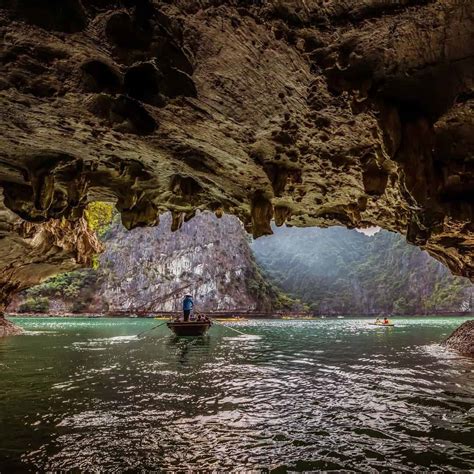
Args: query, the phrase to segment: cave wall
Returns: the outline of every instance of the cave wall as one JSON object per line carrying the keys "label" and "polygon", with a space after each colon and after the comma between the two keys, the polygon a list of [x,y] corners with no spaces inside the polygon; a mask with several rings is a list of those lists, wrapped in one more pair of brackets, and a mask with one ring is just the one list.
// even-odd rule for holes
{"label": "cave wall", "polygon": [[[3,319],[3,311],[10,301],[12,295],[26,288],[41,282],[55,273],[90,265],[94,255],[103,250],[103,246],[97,239],[95,233],[90,231],[84,217],[73,221],[52,219],[45,223],[32,223],[24,221],[4,206],[0,199],[0,319]],[[0,321],[0,325],[7,331],[8,327],[4,321]]]}
{"label": "cave wall", "polygon": [[[474,2],[470,0],[325,0],[235,1],[211,0],[4,0],[0,5],[1,65],[0,88],[0,182],[6,207],[27,222],[47,226],[51,219],[77,222],[89,200],[115,201],[126,228],[157,224],[161,212],[171,210],[173,231],[200,209],[236,214],[255,237],[271,233],[270,221],[300,226],[342,224],[350,228],[377,225],[402,234],[446,264],[454,273],[474,278],[473,246],[474,146]],[[8,253],[0,257],[7,268],[11,259]]]}

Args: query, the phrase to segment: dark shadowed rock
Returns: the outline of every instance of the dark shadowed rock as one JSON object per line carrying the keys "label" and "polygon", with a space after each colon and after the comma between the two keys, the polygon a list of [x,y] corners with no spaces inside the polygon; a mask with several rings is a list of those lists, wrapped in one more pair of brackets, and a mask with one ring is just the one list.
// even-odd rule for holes
{"label": "dark shadowed rock", "polygon": [[18,17],[42,28],[70,33],[81,31],[87,26],[87,19],[86,12],[80,0],[6,0],[7,7],[9,5]]}
{"label": "dark shadowed rock", "polygon": [[5,318],[1,315],[0,316],[0,338],[3,337],[23,334],[24,331],[19,327],[14,324],[10,321]]}
{"label": "dark shadowed rock", "polygon": [[445,342],[446,346],[459,352],[465,355],[474,356],[474,320],[469,320],[471,321],[467,321],[454,331]]}

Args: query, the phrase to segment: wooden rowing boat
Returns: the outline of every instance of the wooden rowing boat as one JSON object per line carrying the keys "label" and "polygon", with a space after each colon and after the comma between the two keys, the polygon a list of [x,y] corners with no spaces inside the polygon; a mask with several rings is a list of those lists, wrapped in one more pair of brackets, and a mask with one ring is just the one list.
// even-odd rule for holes
{"label": "wooden rowing boat", "polygon": [[208,331],[212,324],[211,321],[171,321],[166,324],[177,336],[202,336]]}

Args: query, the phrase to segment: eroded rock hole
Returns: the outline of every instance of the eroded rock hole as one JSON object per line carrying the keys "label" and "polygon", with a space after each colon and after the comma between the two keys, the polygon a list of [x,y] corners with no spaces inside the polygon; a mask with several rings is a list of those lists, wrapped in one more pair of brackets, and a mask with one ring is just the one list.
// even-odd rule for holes
{"label": "eroded rock hole", "polygon": [[158,95],[160,91],[160,82],[162,75],[153,63],[141,63],[130,68],[125,75],[124,84],[127,94],[134,98],[148,102],[154,102],[159,101]]}
{"label": "eroded rock hole", "polygon": [[82,74],[82,83],[85,90],[89,92],[105,92],[116,93],[120,88],[121,84],[121,80],[119,72],[109,65],[99,60],[92,60],[85,63],[81,66]]}
{"label": "eroded rock hole", "polygon": [[84,29],[87,25],[87,18],[85,10],[80,0],[12,0],[8,5],[13,10],[22,18],[28,22],[48,30],[62,31],[68,33],[78,32]]}
{"label": "eroded rock hole", "polygon": [[160,84],[160,87],[164,95],[173,98],[180,96],[193,97],[197,97],[197,89],[191,77],[184,72],[176,68],[173,67],[167,70]]}
{"label": "eroded rock hole", "polygon": [[49,219],[44,213],[34,208],[33,201],[34,192],[32,186],[24,184],[6,182],[2,183],[4,198],[4,205],[14,212],[23,219],[30,222],[44,222]]}
{"label": "eroded rock hole", "polygon": [[157,122],[139,102],[131,98],[122,95],[115,98],[104,94],[100,94],[91,101],[88,106],[90,112],[99,117],[106,120],[116,130],[120,132],[137,134],[138,135],[147,135],[153,133],[158,126]]}
{"label": "eroded rock hole", "polygon": [[194,178],[185,176],[176,175],[172,178],[171,185],[171,190],[175,193],[181,195],[185,197],[191,197],[197,194],[202,191],[202,187]]}
{"label": "eroded rock hole", "polygon": [[112,44],[121,48],[136,49],[147,49],[152,39],[152,31],[147,22],[141,22],[144,24],[139,24],[131,18],[127,12],[119,12],[112,15],[109,19],[106,25],[105,32],[108,39]]}
{"label": "eroded rock hole", "polygon": [[153,45],[153,52],[160,65],[161,66],[167,69],[173,67],[182,71],[189,75],[193,74],[194,69],[188,56],[183,50],[168,38],[161,38]]}
{"label": "eroded rock hole", "polygon": [[365,192],[369,195],[374,196],[380,196],[384,193],[387,186],[388,180],[388,176],[387,172],[375,164],[373,163],[364,168],[362,176],[363,178],[363,183]]}
{"label": "eroded rock hole", "polygon": [[157,123],[153,118],[141,104],[124,96],[120,96],[113,104],[111,108],[111,118],[117,122],[119,122],[121,118],[124,121],[129,122],[131,126],[129,130],[131,133],[135,133],[139,135],[145,135],[153,133],[157,127]]}

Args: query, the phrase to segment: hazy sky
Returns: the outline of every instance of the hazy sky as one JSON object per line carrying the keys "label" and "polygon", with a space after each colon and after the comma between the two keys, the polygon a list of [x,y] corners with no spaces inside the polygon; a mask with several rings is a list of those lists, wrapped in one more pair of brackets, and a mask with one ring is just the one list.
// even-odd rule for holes
{"label": "hazy sky", "polygon": [[359,232],[364,234],[368,236],[372,236],[374,235],[381,230],[381,228],[377,226],[373,226],[373,227],[364,228],[364,229],[357,228],[356,230]]}

